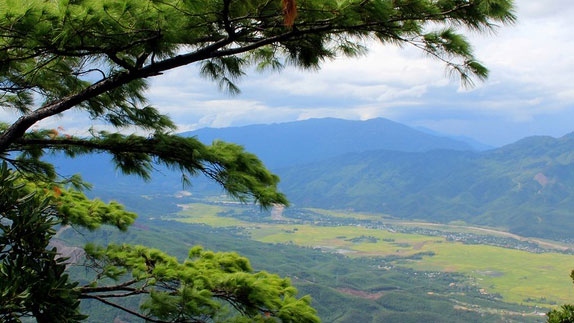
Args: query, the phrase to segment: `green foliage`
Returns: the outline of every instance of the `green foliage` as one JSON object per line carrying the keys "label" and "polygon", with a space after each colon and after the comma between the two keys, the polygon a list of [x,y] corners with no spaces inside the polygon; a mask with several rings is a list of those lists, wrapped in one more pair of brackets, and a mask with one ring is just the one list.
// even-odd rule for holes
{"label": "green foliage", "polygon": [[[549,323],[574,323],[574,305],[569,304],[565,304],[559,307],[561,308],[554,309],[547,313],[548,320],[546,321]],[[573,269],[570,276],[573,281],[574,279],[574,271]]]}
{"label": "green foliage", "polygon": [[[38,174],[32,174],[28,172],[14,172],[14,176],[21,174],[17,178],[18,185],[13,189],[21,191],[21,194],[36,194],[40,192],[49,199],[45,203],[49,204],[52,215],[57,221],[51,225],[59,224],[66,225],[70,224],[77,225],[93,230],[103,225],[112,225],[120,230],[125,231],[134,221],[136,217],[135,213],[127,211],[124,206],[114,201],[106,203],[98,199],[89,199],[82,190],[85,186],[78,177],[73,177],[67,180],[60,182],[45,182],[43,177],[38,178]],[[3,162],[3,166],[8,174],[11,172],[7,167],[7,163]],[[33,202],[30,200],[25,200],[25,202]]]}
{"label": "green foliage", "polygon": [[574,305],[564,304],[566,305],[562,305],[559,309],[554,309],[547,313],[548,318],[547,322],[550,323],[570,323],[574,322]]}
{"label": "green foliage", "polygon": [[175,135],[157,133],[151,136],[125,135],[117,133],[99,132],[89,139],[81,138],[72,138],[46,131],[37,131],[27,134],[15,144],[13,149],[23,153],[22,159],[10,160],[12,164],[23,170],[39,172],[49,179],[53,178],[54,172],[50,165],[42,171],[43,164],[39,159],[43,154],[40,148],[48,148],[54,151],[61,151],[70,157],[97,152],[106,152],[111,154],[114,162],[123,173],[137,175],[149,181],[154,164],[164,165],[169,168],[181,172],[183,184],[190,184],[190,177],[200,173],[220,184],[228,194],[243,202],[252,201],[264,207],[269,207],[275,204],[289,204],[285,196],[277,191],[279,178],[267,170],[261,161],[254,155],[247,152],[239,145],[217,141],[208,147],[195,138],[186,138]]}
{"label": "green foliage", "polygon": [[105,224],[112,225],[123,231],[135,220],[135,214],[125,210],[123,206],[115,202],[107,204],[99,200],[90,200],[81,192],[71,187],[67,188],[55,183],[29,180],[36,178],[31,174],[16,172],[8,168],[7,163],[3,162],[0,171],[0,296],[0,320],[5,321],[19,321],[21,317],[33,316],[40,322],[73,322],[82,320],[87,317],[79,313],[80,292],[77,288],[78,283],[70,281],[66,272],[67,260],[50,243],[56,232],[55,228],[63,224],[79,225],[89,229],[94,229]]}
{"label": "green foliage", "polygon": [[[99,287],[96,282],[82,288],[84,298],[94,298],[109,297],[109,291],[116,291],[115,297],[120,297],[122,292],[127,291],[128,295],[149,294],[149,298],[140,306],[147,315],[169,322],[181,320],[195,322],[207,317],[217,321],[242,322],[275,322],[275,318],[279,318],[282,322],[320,322],[307,296],[299,299],[295,297],[297,291],[291,284],[289,280],[263,271],[254,272],[248,260],[235,253],[205,251],[200,247],[195,247],[190,250],[188,259],[181,263],[159,250],[135,245],[109,245],[106,249],[89,245],[85,250],[101,270],[97,276],[118,280],[128,275],[121,287]],[[101,292],[107,292],[108,296],[101,296]]]}
{"label": "green foliage", "polygon": [[8,170],[6,163],[2,163],[0,171],[0,320],[4,322],[20,322],[21,317],[34,316],[38,322],[77,322],[87,317],[79,313],[79,293],[74,289],[78,283],[69,282],[65,263],[66,259],[61,257],[55,248],[49,248],[50,239],[56,234],[54,227],[59,221],[51,204],[53,197],[41,190],[33,190],[26,187],[26,183],[17,174]]}

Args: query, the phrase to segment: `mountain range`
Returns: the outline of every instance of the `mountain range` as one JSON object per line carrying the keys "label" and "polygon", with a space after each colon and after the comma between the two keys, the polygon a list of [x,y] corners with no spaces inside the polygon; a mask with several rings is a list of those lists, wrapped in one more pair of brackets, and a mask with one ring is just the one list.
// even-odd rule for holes
{"label": "mountain range", "polygon": [[476,225],[498,227],[521,235],[565,239],[570,239],[574,220],[574,134],[557,139],[549,137],[531,137],[501,148],[483,152],[437,150],[419,153],[412,153],[392,151],[372,151],[345,155],[301,167],[286,169],[280,172],[283,180],[282,189],[296,205],[384,213],[397,217],[443,223],[462,221]]}
{"label": "mountain range", "polygon": [[[288,123],[215,129],[207,128],[181,134],[185,136],[195,136],[206,144],[218,139],[245,145],[247,150],[256,154],[282,179],[280,187],[295,206],[358,211],[386,214],[396,217],[442,223],[461,221],[471,224],[498,227],[520,235],[564,239],[569,239],[574,227],[574,164],[574,133],[561,138],[543,137],[530,137],[500,148],[479,151],[471,143],[420,131],[386,119],[379,118],[365,121],[354,121],[334,119],[314,119]],[[69,161],[58,159],[63,173],[80,172],[87,181],[95,183],[96,191],[108,190],[112,192],[127,191],[140,195],[144,191],[163,191],[167,193],[182,190],[178,175],[162,169],[150,184],[144,186],[140,180],[115,174],[111,164],[101,155]],[[191,189],[201,193],[213,189],[198,179]]]}
{"label": "mountain range", "polygon": [[210,143],[214,140],[220,140],[238,143],[244,146],[247,150],[257,154],[266,165],[272,169],[297,165],[325,159],[347,153],[380,150],[392,150],[410,152],[422,152],[436,149],[457,150],[475,150],[474,146],[467,142],[421,131],[387,119],[379,118],[362,121],[356,121],[328,118],[323,118],[284,123],[222,128],[205,128],[190,132],[182,133],[183,136],[195,136],[205,143]]}

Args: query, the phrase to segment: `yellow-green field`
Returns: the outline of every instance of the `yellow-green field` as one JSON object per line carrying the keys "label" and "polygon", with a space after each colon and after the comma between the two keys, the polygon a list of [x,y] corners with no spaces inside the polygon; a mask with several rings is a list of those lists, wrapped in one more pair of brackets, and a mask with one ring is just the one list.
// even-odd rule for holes
{"label": "yellow-green field", "polygon": [[[190,223],[202,223],[217,227],[228,226],[243,226],[250,234],[253,240],[270,243],[287,243],[339,252],[351,257],[396,255],[405,257],[425,252],[434,256],[427,255],[418,260],[411,260],[400,264],[417,270],[458,272],[468,275],[469,281],[476,284],[483,292],[500,294],[506,302],[545,306],[572,302],[574,298],[572,294],[572,282],[568,275],[574,267],[574,256],[551,252],[539,254],[518,250],[486,245],[469,245],[458,242],[448,241],[442,237],[400,233],[354,226],[339,226],[333,227],[308,225],[256,223],[245,222],[229,217],[223,217],[216,215],[221,212],[234,212],[233,207],[198,204],[186,205],[175,220]],[[330,216],[366,218],[374,215],[327,212]]]}
{"label": "yellow-green field", "polygon": [[206,204],[198,204],[192,204],[180,205],[184,210],[179,214],[182,215],[176,219],[179,221],[189,223],[200,223],[209,225],[214,227],[237,226],[243,226],[244,222],[228,217],[221,217],[216,215],[221,211],[233,210],[232,208],[228,208]]}

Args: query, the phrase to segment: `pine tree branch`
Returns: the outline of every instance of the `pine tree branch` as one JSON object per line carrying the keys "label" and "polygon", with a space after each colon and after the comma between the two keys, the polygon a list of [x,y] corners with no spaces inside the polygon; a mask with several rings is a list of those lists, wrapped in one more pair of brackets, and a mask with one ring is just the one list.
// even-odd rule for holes
{"label": "pine tree branch", "polygon": [[[92,140],[76,139],[72,138],[68,139],[33,139],[21,138],[16,141],[16,146],[18,151],[25,151],[29,149],[36,149],[40,147],[49,149],[70,150],[74,148],[84,148],[88,150],[80,153],[86,153],[95,151],[106,152],[113,154],[124,154],[133,153],[144,154],[158,158],[164,161],[169,158],[171,162],[175,162],[189,170],[195,170],[204,171],[205,166],[198,160],[193,160],[193,151],[183,151],[179,154],[170,147],[160,146],[160,140],[156,138],[133,137],[122,140],[117,138],[113,140],[100,139]],[[192,138],[174,137],[175,139],[184,140],[192,140]]]}
{"label": "pine tree branch", "polygon": [[147,294],[151,293],[149,291],[141,290],[137,289],[132,292],[123,293],[111,294],[96,294],[98,295],[84,294],[80,295],[79,298],[90,298],[93,296],[95,296],[106,299],[109,298],[122,298],[143,294]]}
{"label": "pine tree branch", "polygon": [[[143,137],[134,135],[126,136],[102,133],[100,137],[96,137],[90,140],[73,138],[57,137],[53,139],[25,137],[17,140],[13,148],[20,151],[34,151],[40,149],[50,149],[62,151],[72,156],[100,151],[108,152],[112,155],[117,166],[126,174],[135,174],[147,180],[151,179],[150,174],[154,162],[182,172],[184,176],[202,173],[221,185],[226,192],[241,201],[253,201],[265,209],[275,204],[288,205],[286,197],[277,191],[278,177],[268,171],[260,160],[254,155],[244,151],[241,146],[220,142],[216,142],[210,146],[205,145],[192,137],[188,138],[166,134],[156,134],[150,137]],[[184,183],[188,185],[189,181],[184,178]]]}
{"label": "pine tree branch", "polygon": [[22,116],[9,127],[0,137],[0,152],[6,151],[11,144],[18,138],[22,137],[27,130],[37,122],[44,119],[66,111],[90,99],[117,88],[137,79],[142,79],[158,75],[165,71],[182,66],[213,57],[214,52],[223,47],[233,42],[233,39],[226,38],[191,53],[176,56],[157,63],[153,63],[138,70],[126,71],[109,78],[93,84],[76,94],[71,95],[51,103],[45,105],[26,115]]}
{"label": "pine tree branch", "polygon": [[[424,21],[425,19],[438,21],[450,19],[459,20],[463,24],[472,26],[478,24],[486,26],[486,22],[478,22],[455,17],[453,13],[466,9],[470,4],[463,4],[434,15],[425,15],[401,17],[385,21],[376,21],[351,25],[341,25],[326,23],[296,24],[292,30],[273,36],[265,37],[255,41],[245,43],[239,47],[228,48],[227,46],[233,43],[239,43],[246,40],[233,33],[225,38],[221,39],[192,52],[171,57],[158,62],[152,62],[148,65],[141,68],[125,71],[109,78],[93,84],[78,93],[63,98],[54,102],[45,105],[32,112],[21,117],[8,128],[0,137],[0,151],[6,151],[9,146],[28,129],[37,122],[68,110],[90,99],[122,86],[134,80],[160,75],[162,72],[207,59],[240,54],[271,44],[291,40],[295,40],[308,34],[337,33],[346,33],[355,31],[366,32],[376,32],[380,34],[396,35],[389,28],[389,23],[410,20]],[[506,19],[511,21],[515,18],[511,16]]]}
{"label": "pine tree branch", "polygon": [[220,290],[217,290],[212,292],[214,297],[218,298],[225,301],[231,305],[234,309],[243,315],[247,314],[246,313],[245,306],[242,302],[238,300],[236,296],[229,292]]}
{"label": "pine tree branch", "polygon": [[171,323],[171,321],[166,321],[154,319],[141,314],[135,311],[129,309],[125,307],[109,301],[101,297],[92,295],[83,295],[79,298],[86,299],[94,299],[99,301],[105,304],[118,309],[135,316],[139,318],[143,319],[147,322],[160,323]]}
{"label": "pine tree branch", "polygon": [[[107,292],[120,291],[125,291],[136,292],[142,289],[128,287],[132,285],[139,282],[138,280],[134,279],[117,285],[109,286],[99,286],[97,287],[83,286],[77,289],[80,293],[84,294],[95,293]],[[146,291],[141,293],[147,293]],[[97,295],[101,297],[101,295]]]}
{"label": "pine tree branch", "polygon": [[[266,45],[309,34],[331,31],[341,28],[333,26],[326,26],[319,28],[309,28],[303,31],[299,30],[294,30],[272,37],[265,38],[241,47],[225,50],[220,50],[233,42],[235,38],[226,38],[193,52],[176,56],[159,62],[153,63],[137,70],[129,70],[91,85],[82,91],[43,106],[28,114],[21,117],[10,126],[0,137],[0,151],[6,151],[11,144],[37,122],[44,119],[66,111],[80,104],[85,101],[117,88],[134,80],[158,75],[165,71],[206,59],[234,55],[247,52]],[[362,24],[353,28],[360,29],[373,24]]]}
{"label": "pine tree branch", "polygon": [[224,25],[225,30],[229,36],[234,36],[235,32],[232,26],[231,27],[229,12],[230,14],[230,8],[231,0],[224,0],[224,3],[222,13]]}

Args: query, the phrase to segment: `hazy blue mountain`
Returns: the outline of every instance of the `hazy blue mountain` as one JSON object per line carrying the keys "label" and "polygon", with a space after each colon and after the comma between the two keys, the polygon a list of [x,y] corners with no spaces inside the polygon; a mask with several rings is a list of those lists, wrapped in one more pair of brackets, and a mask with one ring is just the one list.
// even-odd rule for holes
{"label": "hazy blue mountain", "polygon": [[[246,149],[260,156],[282,179],[281,188],[293,203],[300,207],[317,207],[337,209],[349,209],[389,214],[399,217],[439,222],[462,220],[469,223],[501,227],[524,235],[569,238],[574,226],[574,133],[561,138],[543,137],[530,137],[500,148],[480,152],[471,150],[468,145],[451,139],[426,134],[385,119],[375,119],[367,121],[351,121],[332,119],[314,119],[297,122],[218,129],[204,129],[184,134],[196,136],[206,142],[218,139],[244,144]],[[99,196],[125,196],[132,194],[174,193],[184,188],[178,174],[159,168],[151,183],[145,183],[136,177],[117,174],[106,155],[95,155],[74,159],[54,158],[61,174],[81,173],[86,180],[93,183]],[[203,193],[221,193],[220,188],[198,179],[190,189],[196,195]]]}
{"label": "hazy blue mountain", "polygon": [[413,152],[420,152],[438,149],[461,150],[473,150],[472,146],[465,142],[423,132],[384,118],[380,118],[363,121],[357,121],[328,118],[274,124],[221,128],[205,128],[190,132],[183,133],[184,136],[195,136],[204,142],[210,143],[214,140],[220,140],[238,143],[242,145],[248,150],[256,154],[272,169],[320,160],[351,152],[359,152],[384,149],[389,150]]}
{"label": "hazy blue mountain", "polygon": [[488,145],[481,142],[473,138],[465,136],[454,136],[450,135],[446,136],[440,133],[424,127],[415,127],[414,129],[418,130],[425,133],[437,136],[445,137],[466,143],[474,150],[479,151],[484,151],[496,148],[495,146]]}
{"label": "hazy blue mountain", "polygon": [[[241,144],[249,151],[259,156],[271,170],[276,170],[281,168],[325,159],[347,153],[382,149],[402,151],[426,151],[437,149],[472,150],[471,146],[463,142],[436,135],[427,134],[390,120],[381,118],[364,121],[356,121],[328,118],[274,124],[224,128],[206,128],[180,134],[184,136],[196,136],[207,145],[216,139]],[[183,189],[179,175],[160,167],[149,184],[133,176],[125,176],[115,170],[107,154],[96,155],[82,156],[72,159],[60,156],[49,157],[58,167],[61,174],[68,175],[80,172],[84,179],[94,184],[96,188],[103,187],[110,190],[124,190],[128,187],[133,190],[140,191],[176,190]],[[206,189],[206,182],[200,179],[195,181],[196,191]]]}
{"label": "hazy blue mountain", "polygon": [[542,236],[569,239],[574,227],[574,135],[570,134],[561,138],[543,137],[531,137],[500,148],[484,152],[471,152],[438,150],[420,153],[388,151],[374,151],[344,155],[320,162],[294,168],[281,170],[282,188],[295,204],[302,206],[381,212],[400,217],[438,222],[461,220],[470,223],[502,227],[524,235]]}

